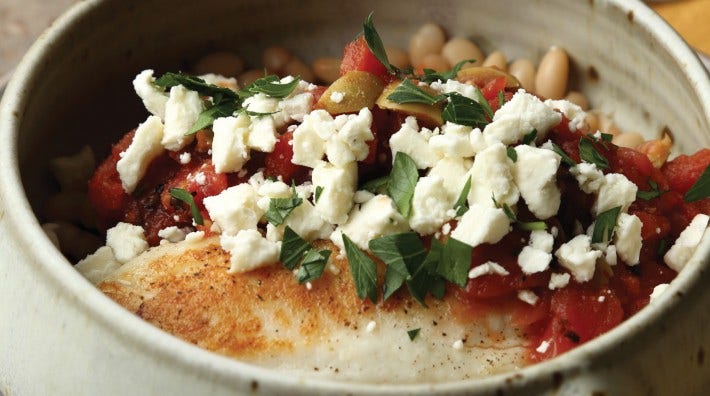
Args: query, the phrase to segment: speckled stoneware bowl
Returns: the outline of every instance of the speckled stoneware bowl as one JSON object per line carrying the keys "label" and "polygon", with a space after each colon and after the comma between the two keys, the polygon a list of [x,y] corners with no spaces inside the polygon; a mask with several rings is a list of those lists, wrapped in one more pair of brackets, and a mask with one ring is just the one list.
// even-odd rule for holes
{"label": "speckled stoneware bowl", "polygon": [[441,1],[325,1],[307,0],[205,1],[145,0],[137,2],[87,0],[78,3],[38,40],[15,72],[4,97],[0,114],[0,361],[0,391],[6,395],[232,395],[242,393],[265,394],[547,394],[708,394],[710,339],[710,235],[707,231],[701,247],[661,299],[607,334],[553,360],[511,373],[479,380],[430,385],[347,384],[285,376],[207,352],[162,332],[119,307],[83,279],[45,237],[34,214],[53,188],[46,165],[51,157],[76,151],[84,142],[103,148],[137,123],[141,103],[132,96],[130,81],[141,68],[173,69],[212,50],[227,48],[253,58],[264,46],[281,43],[308,59],[325,54],[336,55],[353,36],[370,10],[374,10],[376,23],[385,40],[403,46],[416,27],[429,20],[441,23],[450,33],[474,37],[485,49],[500,48],[513,57],[538,58],[552,44],[566,48],[573,59],[572,84],[587,93],[592,102],[613,115],[622,127],[647,132],[648,138],[667,126],[673,131],[678,151],[690,152],[710,145],[710,81],[700,62],[675,32],[639,0]]}

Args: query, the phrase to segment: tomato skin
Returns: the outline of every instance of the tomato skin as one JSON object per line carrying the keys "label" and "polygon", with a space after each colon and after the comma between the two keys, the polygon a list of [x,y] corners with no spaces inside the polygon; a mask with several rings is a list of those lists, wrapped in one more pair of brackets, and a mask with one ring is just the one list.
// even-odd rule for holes
{"label": "tomato skin", "polygon": [[710,164],[710,149],[705,148],[692,155],[681,155],[666,164],[662,167],[662,171],[666,177],[672,190],[680,193],[685,194],[699,178],[703,172]]}
{"label": "tomato skin", "polygon": [[394,80],[395,76],[389,73],[386,68],[375,56],[370,50],[365,39],[363,34],[356,39],[345,46],[340,69],[340,76],[344,75],[350,71],[363,71],[368,72],[376,76],[386,84]]}
{"label": "tomato skin", "polygon": [[308,174],[308,168],[291,163],[293,156],[293,147],[291,143],[293,136],[293,132],[287,132],[280,136],[275,145],[273,152],[267,154],[265,160],[265,166],[264,175],[267,177],[276,177],[281,176],[286,184],[296,183],[300,184],[307,180]]}

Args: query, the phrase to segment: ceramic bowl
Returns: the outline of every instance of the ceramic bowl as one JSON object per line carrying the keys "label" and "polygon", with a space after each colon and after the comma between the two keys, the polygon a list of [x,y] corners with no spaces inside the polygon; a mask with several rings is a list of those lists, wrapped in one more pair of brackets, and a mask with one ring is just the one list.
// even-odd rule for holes
{"label": "ceramic bowl", "polygon": [[146,0],[130,3],[117,0],[80,1],[43,34],[18,66],[4,96],[0,113],[0,344],[0,390],[8,395],[238,394],[519,394],[707,394],[708,366],[704,355],[710,351],[710,236],[707,232],[700,248],[664,295],[653,304],[605,335],[545,363],[482,379],[441,384],[407,385],[350,384],[285,376],[207,352],[162,332],[119,307],[82,278],[45,237],[35,213],[54,188],[47,167],[49,158],[73,152],[87,142],[104,154],[112,141],[137,123],[141,109],[129,86],[132,78],[141,69],[174,70],[201,55],[217,49],[232,49],[255,61],[262,47],[282,43],[309,61],[319,55],[338,55],[371,10],[384,40],[404,46],[416,27],[427,21],[439,22],[452,34],[471,36],[487,51],[499,48],[512,57],[539,58],[551,44],[566,48],[572,59],[572,84],[617,120],[622,129],[638,130],[653,138],[666,125],[674,133],[677,151],[690,152],[710,145],[710,81],[699,60],[678,35],[642,2],[633,0],[578,0],[494,1],[452,0],[432,2],[406,0],[342,2],[307,0],[202,1]]}

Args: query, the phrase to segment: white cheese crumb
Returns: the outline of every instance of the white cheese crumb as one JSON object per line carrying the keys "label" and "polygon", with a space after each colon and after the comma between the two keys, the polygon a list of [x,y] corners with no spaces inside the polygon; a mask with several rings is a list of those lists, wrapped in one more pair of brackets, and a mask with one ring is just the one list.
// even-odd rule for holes
{"label": "white cheese crumb", "polygon": [[500,142],[508,145],[519,141],[533,129],[537,129],[537,141],[544,139],[549,129],[561,122],[561,115],[543,103],[539,98],[520,89],[514,95],[511,100],[505,103],[495,114],[491,123],[486,126],[483,131],[484,138],[489,144]]}
{"label": "white cheese crumb", "polygon": [[638,264],[640,259],[640,254],[642,246],[642,238],[641,234],[642,228],[642,221],[635,215],[630,215],[625,213],[621,213],[618,219],[616,228],[613,239],[614,239],[616,254],[628,265],[632,266]]}
{"label": "white cheese crumb", "polygon": [[456,340],[452,345],[452,347],[456,350],[462,350],[464,345],[463,340],[459,339],[460,340]]}
{"label": "white cheese crumb", "polygon": [[206,174],[203,172],[198,172],[195,176],[194,178],[195,182],[199,185],[204,185],[207,183]]}
{"label": "white cheese crumb", "polygon": [[604,182],[604,174],[597,168],[595,164],[591,163],[582,162],[570,168],[570,173],[574,175],[582,191],[589,194],[598,192]]}
{"label": "white cheese crumb", "polygon": [[597,300],[597,301],[601,303],[605,301],[605,296],[602,295],[598,297]]}
{"label": "white cheese crumb", "polygon": [[164,151],[164,149],[160,142],[163,135],[163,125],[159,118],[155,116],[150,116],[146,121],[138,126],[133,139],[116,166],[124,190],[128,193],[132,193],[147,170],[150,163]]}
{"label": "white cheese crumb", "polygon": [[185,239],[187,233],[183,230],[175,226],[169,226],[158,231],[158,236],[164,240],[173,243],[179,242]]}
{"label": "white cheese crumb", "polygon": [[239,172],[250,157],[250,152],[247,142],[250,123],[249,116],[241,112],[238,117],[224,117],[216,119],[213,124],[212,128],[214,135],[212,145],[212,161],[215,167],[217,173]]}
{"label": "white cheese crumb", "polygon": [[476,155],[473,165],[470,171],[471,181],[471,187],[468,197],[468,202],[471,204],[475,203],[491,207],[496,207],[492,198],[495,198],[499,205],[507,204],[511,208],[518,202],[520,194],[518,189],[514,182],[512,172],[512,162],[507,155],[506,147],[501,142],[490,146]]}
{"label": "white cheese crumb", "polygon": [[391,136],[389,141],[393,159],[397,152],[402,152],[410,156],[415,163],[418,169],[423,169],[430,168],[436,164],[440,157],[429,144],[430,136],[424,127],[420,132],[416,119],[411,116],[406,118],[399,131],[398,131]]}
{"label": "white cheese crumb", "polygon": [[688,226],[681,233],[673,245],[664,256],[664,262],[671,268],[677,272],[681,271],[697,248],[701,241],[710,221],[710,216],[703,214],[697,214]]}
{"label": "white cheese crumb", "polygon": [[306,289],[310,291],[313,287],[311,282],[306,282],[305,285]]}
{"label": "white cheese crumb", "polygon": [[133,81],[134,90],[141,99],[146,109],[152,114],[160,118],[161,120],[165,118],[165,112],[166,104],[168,100],[168,96],[161,87],[155,85],[154,71],[149,69],[150,70],[145,70],[138,74]]}
{"label": "white cheese crumb", "polygon": [[315,166],[312,173],[312,182],[314,189],[321,187],[322,189],[319,198],[315,204],[316,211],[322,218],[332,224],[341,224],[347,221],[349,212],[353,205],[353,198],[357,185],[357,166],[354,161],[342,167],[338,167],[324,161],[320,161]]}
{"label": "white cheese crumb", "polygon": [[377,325],[375,321],[370,321],[366,326],[366,332],[370,333],[374,331]]}
{"label": "white cheese crumb", "polygon": [[545,220],[557,214],[561,200],[561,193],[556,183],[556,175],[562,158],[555,152],[526,145],[519,145],[515,147],[517,158],[512,168],[515,183],[530,210],[538,219]]}
{"label": "white cheese crumb", "polygon": [[74,267],[78,271],[88,280],[93,284],[96,285],[102,281],[108,275],[119,268],[123,264],[116,260],[116,259],[111,248],[107,246],[102,246],[93,253],[78,262]]}
{"label": "white cheese crumb", "polygon": [[653,303],[658,300],[658,299],[666,290],[670,285],[671,284],[663,283],[654,287],[653,291],[650,295],[650,299],[649,304]]}
{"label": "white cheese crumb", "polygon": [[561,245],[555,254],[561,265],[571,271],[576,281],[581,282],[589,281],[592,277],[595,271],[596,261],[603,253],[597,250],[592,250],[591,245],[591,239],[588,235],[580,234],[575,237],[571,240]]}
{"label": "white cheese crumb", "polygon": [[568,285],[570,278],[570,273],[552,273],[548,286],[549,290],[561,289]]}
{"label": "white cheese crumb", "polygon": [[258,268],[273,264],[278,262],[281,248],[281,242],[273,242],[263,238],[260,232],[254,229],[246,229],[240,231],[234,236],[223,234],[220,237],[220,243],[223,249],[230,253],[230,266],[229,273],[237,273],[246,272]]}
{"label": "white cheese crumb", "polygon": [[448,210],[452,207],[456,198],[448,194],[444,184],[443,178],[436,176],[420,177],[416,184],[412,200],[411,214],[409,220],[409,225],[413,230],[422,235],[429,235],[437,231],[446,222],[451,219],[447,214]]}
{"label": "white cheese crumb", "polygon": [[510,225],[510,220],[501,209],[474,203],[466,213],[461,218],[456,227],[451,234],[452,237],[473,247],[475,247],[482,243],[496,243],[502,239],[509,231]]}
{"label": "white cheese crumb", "polygon": [[554,240],[553,235],[543,230],[536,230],[531,232],[529,245],[524,247],[518,257],[518,264],[525,275],[541,272],[547,270],[552,259],[552,251]]}
{"label": "white cheese crumb", "polygon": [[196,91],[189,90],[180,84],[171,88],[169,98],[166,104],[164,121],[165,125],[164,133],[161,143],[165,148],[171,151],[176,151],[181,149],[194,140],[194,134],[186,134],[194,124],[203,109],[202,100]]}
{"label": "white cheese crumb", "polygon": [[362,249],[368,249],[369,241],[376,238],[392,234],[408,231],[409,227],[408,222],[402,216],[396,208],[391,198],[385,195],[377,195],[359,208],[356,208],[350,213],[348,221],[340,227],[340,231],[345,234],[356,244]]}
{"label": "white cheese crumb", "polygon": [[184,165],[190,163],[191,159],[191,154],[188,152],[184,152],[179,155],[179,160],[180,164]]}
{"label": "white cheese crumb", "polygon": [[490,275],[495,274],[503,276],[509,275],[509,272],[503,267],[499,264],[491,261],[489,261],[471,269],[468,274],[468,278],[473,279],[485,275]]}
{"label": "white cheese crumb", "polygon": [[236,235],[239,231],[249,229],[256,230],[257,224],[259,220],[265,212],[257,204],[259,197],[253,187],[247,183],[243,183],[229,188],[217,195],[205,198],[203,202],[211,218],[220,228],[223,234],[232,235]]}
{"label": "white cheese crumb", "polygon": [[529,290],[519,290],[517,294],[518,299],[530,305],[535,305],[537,302],[539,298],[535,293]]}
{"label": "white cheese crumb", "polygon": [[204,238],[206,232],[202,231],[194,231],[189,233],[185,236],[185,242],[190,243],[194,243],[199,241]]}
{"label": "white cheese crumb", "polygon": [[542,341],[538,347],[536,349],[537,352],[542,354],[545,353],[546,353],[550,346],[550,343],[547,341]]}
{"label": "white cheese crumb", "polygon": [[117,225],[107,231],[107,236],[106,245],[111,248],[117,261],[121,263],[125,263],[147,250],[149,246],[144,234],[144,230],[141,226],[120,222]]}
{"label": "white cheese crumb", "polygon": [[345,95],[343,92],[335,91],[333,92],[332,92],[330,96],[330,100],[335,103],[341,103],[343,100]]}
{"label": "white cheese crumb", "polygon": [[604,175],[604,180],[597,194],[597,198],[594,203],[592,209],[592,213],[596,216],[603,212],[621,205],[621,213],[626,212],[631,204],[636,198],[637,186],[626,178],[623,174],[613,173]]}

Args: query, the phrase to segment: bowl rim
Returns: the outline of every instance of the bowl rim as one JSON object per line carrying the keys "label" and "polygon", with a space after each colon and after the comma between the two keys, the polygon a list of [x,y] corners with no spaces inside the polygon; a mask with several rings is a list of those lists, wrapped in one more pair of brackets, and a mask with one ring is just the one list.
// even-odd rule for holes
{"label": "bowl rim", "polygon": [[[484,378],[431,384],[426,383],[405,385],[345,382],[314,377],[286,376],[277,371],[249,364],[205,350],[172,335],[135,316],[103,294],[77,272],[46,237],[26,198],[19,171],[17,137],[21,124],[21,115],[31,92],[24,87],[33,85],[40,76],[35,75],[37,67],[47,60],[45,48],[72,30],[77,23],[110,1],[89,0],[74,4],[47,29],[32,46],[14,72],[0,104],[0,190],[5,220],[25,228],[27,232],[13,233],[14,242],[34,248],[26,255],[35,271],[77,303],[77,308],[99,323],[102,329],[114,332],[117,337],[159,357],[167,359],[176,367],[188,369],[205,377],[220,378],[224,384],[235,385],[244,381],[256,380],[268,388],[302,392],[323,391],[345,391],[360,393],[418,393],[492,391],[504,385],[515,387],[528,381],[551,377],[556,372],[568,372],[598,357],[644,329],[674,307],[678,300],[673,297],[697,285],[697,272],[710,264],[704,261],[701,256],[710,256],[710,232],[704,233],[703,246],[709,248],[696,252],[694,258],[697,264],[678,274],[668,290],[655,302],[652,309],[644,309],[603,335],[551,360],[525,367],[517,371],[493,375]],[[634,12],[634,23],[639,25],[660,44],[663,50],[671,54],[685,72],[685,76],[693,86],[693,92],[701,101],[705,117],[710,124],[710,80],[707,72],[696,55],[676,32],[659,16],[639,0],[595,0],[616,7],[622,12]]]}

